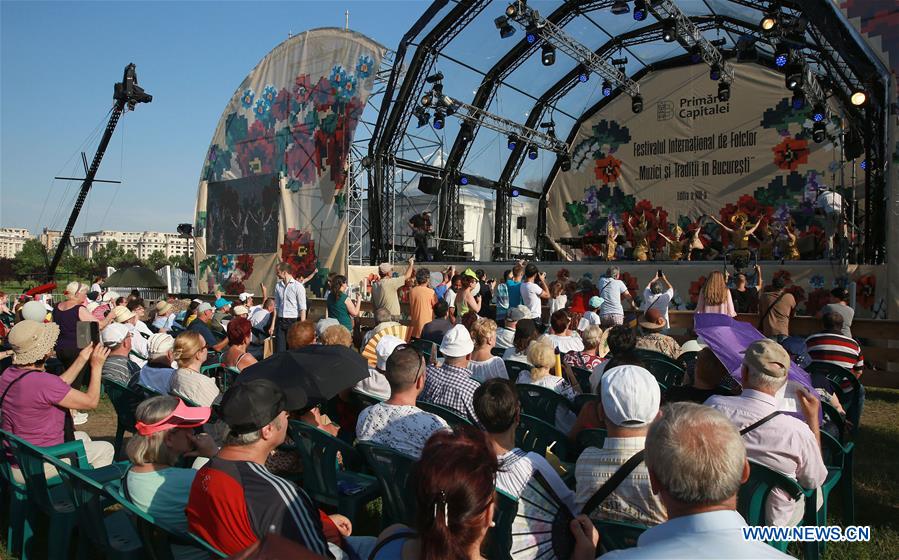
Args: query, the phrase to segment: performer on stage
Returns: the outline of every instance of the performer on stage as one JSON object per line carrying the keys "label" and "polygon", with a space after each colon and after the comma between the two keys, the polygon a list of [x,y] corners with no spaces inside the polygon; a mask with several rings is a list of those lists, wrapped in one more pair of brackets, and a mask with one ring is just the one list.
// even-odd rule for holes
{"label": "performer on stage", "polygon": [[800,260],[800,253],[798,249],[798,237],[795,231],[795,225],[792,216],[787,223],[783,227],[783,234],[781,237],[781,250],[782,258],[786,260]]}
{"label": "performer on stage", "polygon": [[616,259],[617,239],[619,232],[611,216],[607,220],[607,226],[606,230],[607,234],[606,245],[606,261],[613,261]]}
{"label": "performer on stage", "polygon": [[427,240],[432,230],[431,215],[430,211],[425,211],[415,215],[409,220],[409,225],[412,230],[416,247],[415,254],[415,259],[421,261],[427,261],[431,260],[428,255]]}
{"label": "performer on stage", "polygon": [[745,250],[749,248],[749,236],[754,233],[761,223],[761,220],[750,228],[747,229],[748,219],[743,213],[738,213],[732,217],[731,221],[734,225],[733,229],[728,227],[713,216],[708,216],[723,229],[732,235],[733,239],[733,246],[735,250]]}
{"label": "performer on stage", "polygon": [[700,216],[697,226],[690,232],[687,242],[687,260],[693,261],[695,256],[696,257],[700,258],[705,248],[704,244],[701,238],[702,228],[702,220],[703,216]]}
{"label": "performer on stage", "polygon": [[644,214],[638,221],[638,227],[634,227],[630,222],[631,217],[627,220],[626,224],[631,231],[634,240],[633,244],[634,248],[633,253],[634,260],[639,261],[647,261],[649,253],[648,232],[648,223]]}
{"label": "performer on stage", "polygon": [[774,260],[774,254],[775,236],[771,228],[770,224],[767,224],[759,230],[759,234],[754,235],[759,242],[758,257],[761,260]]}
{"label": "performer on stage", "polygon": [[684,241],[680,239],[683,235],[683,231],[678,224],[671,229],[672,238],[668,237],[660,231],[658,233],[666,242],[668,249],[668,256],[669,260],[674,261],[682,260],[684,253]]}

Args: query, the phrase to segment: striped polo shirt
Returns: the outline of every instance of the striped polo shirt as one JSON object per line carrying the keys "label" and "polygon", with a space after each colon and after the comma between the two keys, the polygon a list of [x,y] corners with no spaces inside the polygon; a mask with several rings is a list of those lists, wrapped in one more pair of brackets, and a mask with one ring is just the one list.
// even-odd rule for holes
{"label": "striped polo shirt", "polygon": [[[813,361],[833,364],[844,368],[850,371],[864,369],[864,361],[860,346],[854,339],[840,334],[828,333],[821,333],[811,336],[806,339],[808,353]],[[851,386],[845,382],[842,387],[844,392],[851,390]]]}

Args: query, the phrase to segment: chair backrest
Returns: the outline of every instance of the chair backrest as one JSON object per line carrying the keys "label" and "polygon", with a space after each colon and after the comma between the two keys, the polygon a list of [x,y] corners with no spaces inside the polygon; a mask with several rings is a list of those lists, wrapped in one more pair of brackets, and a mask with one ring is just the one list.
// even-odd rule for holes
{"label": "chair backrest", "polygon": [[290,419],[288,429],[303,462],[303,486],[314,500],[336,507],[338,499],[338,473],[340,468],[336,454],[340,453],[344,467],[360,464],[361,460],[356,450],[349,444],[307,423]]}
{"label": "chair backrest", "polygon": [[582,451],[589,447],[594,447],[601,449],[607,436],[607,431],[604,429],[595,428],[597,429],[585,429],[580,431],[576,437],[578,451]]}
{"label": "chair backrest", "polygon": [[590,393],[591,389],[589,379],[593,372],[584,368],[576,367],[572,366],[571,369],[578,383],[581,393]]}
{"label": "chair backrest", "polygon": [[217,378],[217,384],[221,393],[224,394],[234,383],[237,377],[240,373],[240,370],[234,366],[227,366],[229,367],[224,367],[219,370],[219,374]]}
{"label": "chair backrest", "polygon": [[591,520],[601,536],[601,542],[602,546],[606,552],[616,550],[636,547],[638,538],[649,527],[624,522],[607,520],[597,520],[591,519]]}
{"label": "chair backrest", "polygon": [[491,355],[499,357],[503,356],[505,352],[505,348],[499,348],[495,347],[491,349]]}
{"label": "chair backrest", "polygon": [[669,360],[652,359],[644,357],[643,360],[645,366],[653,375],[659,384],[664,386],[664,388],[681,385],[685,375],[685,370],[679,365]]}
{"label": "chair backrest", "polygon": [[674,359],[663,353],[658,351],[641,348],[634,348],[633,354],[641,360],[655,360],[666,361],[672,364],[680,366],[679,361]]}
{"label": "chair backrest", "polygon": [[25,487],[24,483],[17,482],[13,477],[11,471],[12,465],[10,461],[12,454],[9,444],[6,439],[6,432],[0,431],[0,480],[3,483],[15,488],[20,491],[24,491]]}
{"label": "chair backrest", "polygon": [[[419,350],[425,357],[426,361],[430,361],[433,347],[433,342],[430,340],[418,338],[413,338],[415,339],[411,339],[409,344]],[[437,358],[441,355],[438,348],[437,353]]]}
{"label": "chair backrest", "polygon": [[385,519],[384,526],[395,523],[400,523],[412,526],[415,522],[416,502],[410,478],[417,459],[401,453],[391,448],[369,442],[359,441],[356,445],[357,450],[361,453],[379,481],[384,499]]}
{"label": "chair backrest", "polygon": [[522,371],[528,371],[533,367],[527,363],[510,360],[504,360],[509,380],[515,383]]}
{"label": "chair backrest", "polygon": [[473,425],[471,421],[454,410],[443,406],[432,403],[419,400],[416,405],[423,410],[438,416],[447,422],[452,428],[460,425],[465,425],[469,426]]}
{"label": "chair backrest", "polygon": [[356,390],[352,390],[352,395],[359,401],[360,401],[363,407],[373,406],[374,405],[383,402],[383,400],[373,395]]}
{"label": "chair backrest", "polygon": [[136,420],[135,416],[136,408],[146,397],[143,391],[135,390],[108,379],[104,379],[102,382],[104,389],[112,404],[116,412],[117,420],[120,426],[124,426],[127,431],[134,433]]}
{"label": "chair backrest", "polygon": [[737,509],[749,526],[755,526],[768,525],[765,515],[765,504],[768,496],[775,488],[779,488],[795,499],[814,494],[814,490],[805,490],[796,480],[753,461],[749,461],[750,465],[750,477],[739,489],[737,499]]}
{"label": "chair backrest", "polygon": [[493,522],[494,526],[489,529],[486,537],[487,545],[487,553],[486,557],[492,560],[511,560],[512,534],[511,536],[512,525],[518,512],[518,499],[502,491],[497,488]]}
{"label": "chair backrest", "polygon": [[573,408],[570,402],[563,396],[551,389],[533,384],[517,384],[516,387],[521,405],[521,408],[524,413],[542,420],[551,424],[555,423],[557,408],[561,406],[570,410]]}
{"label": "chair backrest", "polygon": [[586,404],[593,402],[601,402],[601,396],[596,394],[588,393],[582,393],[576,395],[574,401],[572,405],[573,411],[578,415]]}
{"label": "chair backrest", "polygon": [[[846,413],[846,417],[852,424],[852,435],[854,436],[857,431],[860,419],[860,383],[851,371],[838,365],[824,362],[812,362],[804,369],[811,375],[818,375],[823,376],[831,383],[833,391],[839,400]],[[843,386],[847,384],[851,387],[851,392],[843,392]]]}
{"label": "chair backrest", "polygon": [[28,495],[42,511],[48,514],[62,510],[60,503],[51,496],[50,487],[44,469],[45,457],[50,456],[67,458],[76,468],[85,468],[89,466],[83,444],[78,440],[46,448],[36,447],[14,435],[4,432],[3,436],[10,447],[24,479]]}
{"label": "chair backrest", "polygon": [[199,372],[209,377],[216,378],[223,367],[220,362],[215,362],[201,367]]}
{"label": "chair backrest", "polygon": [[542,456],[546,456],[548,450],[551,446],[551,450],[561,461],[569,461],[573,459],[573,450],[568,442],[567,435],[554,427],[553,423],[548,423],[538,418],[522,413],[520,417],[520,422],[516,432],[516,446],[526,451],[532,451]]}

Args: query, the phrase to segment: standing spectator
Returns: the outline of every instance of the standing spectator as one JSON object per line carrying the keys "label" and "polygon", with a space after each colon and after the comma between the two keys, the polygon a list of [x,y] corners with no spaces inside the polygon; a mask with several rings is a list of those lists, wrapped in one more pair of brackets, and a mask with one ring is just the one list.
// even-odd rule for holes
{"label": "standing spectator", "polygon": [[93,293],[97,293],[98,295],[97,299],[104,294],[107,290],[102,286],[105,282],[105,276],[95,276],[94,281],[91,285],[89,291]]}
{"label": "standing spectator", "polygon": [[651,308],[644,313],[641,321],[638,324],[642,333],[637,339],[636,344],[636,348],[649,350],[664,354],[673,360],[677,358],[680,354],[681,350],[679,345],[673,337],[661,333],[665,327],[665,319],[660,309],[656,308]]}
{"label": "standing spectator", "polygon": [[508,268],[503,274],[502,281],[495,285],[494,297],[494,301],[496,308],[496,321],[501,326],[503,325],[510,307],[509,296],[509,290],[507,282],[511,277],[512,271]]}
{"label": "standing spectator", "polygon": [[305,319],[306,297],[304,286],[293,277],[292,267],[289,263],[281,262],[276,266],[276,274],[279,281],[275,284],[275,308],[272,314],[272,320],[269,326],[269,335],[276,337],[276,352],[287,350],[287,334],[291,325],[298,320]]}
{"label": "standing spectator", "polygon": [[254,331],[254,343],[262,344],[264,335],[270,332],[275,304],[274,298],[266,298],[261,306],[251,309],[248,318]]}
{"label": "standing spectator", "polygon": [[446,290],[444,298],[449,308],[448,317],[454,323],[461,319],[462,313],[457,312],[456,305],[457,294],[463,289],[463,279],[462,275],[456,274],[451,275],[451,282],[450,287]]}
{"label": "standing spectator", "polygon": [[591,326],[601,326],[601,320],[598,312],[603,304],[604,300],[598,296],[593,296],[589,298],[585,311],[579,321],[577,330],[583,333],[588,328]]}
{"label": "standing spectator", "polygon": [[525,270],[524,261],[519,261],[512,267],[512,278],[507,280],[506,280],[509,296],[509,310],[522,304],[521,292],[520,287],[524,271]]}
{"label": "standing spectator", "polygon": [[[832,312],[822,316],[824,332],[810,336],[806,339],[807,351],[813,362],[820,362],[833,364],[845,368],[857,378],[862,375],[864,368],[864,360],[859,343],[853,339],[842,334],[842,325],[843,316],[838,312]],[[858,416],[860,417],[865,398],[864,386],[860,384],[859,407]],[[852,393],[853,389],[850,383],[846,382],[840,388],[844,394]]]}
{"label": "standing spectator", "polygon": [[179,367],[172,376],[171,387],[170,391],[172,395],[180,397],[200,406],[211,406],[219,396],[219,391],[214,379],[201,373],[200,370],[208,355],[208,349],[201,335],[191,331],[185,331],[176,337],[173,349],[173,356]]}
{"label": "standing spectator", "polygon": [[496,286],[495,280],[487,278],[486,272],[482,269],[475,270],[479,284],[479,301],[480,307],[479,316],[493,319],[496,315],[490,304],[493,299],[493,292]]}
{"label": "standing spectator", "polygon": [[152,326],[155,328],[157,332],[165,333],[171,330],[174,324],[175,319],[174,306],[166,301],[161,299],[155,306],[155,316],[152,322]]}
{"label": "standing spectator", "polygon": [[427,248],[427,240],[431,230],[431,214],[428,210],[412,216],[408,223],[413,233],[413,237],[416,248],[414,256],[418,261],[425,262],[431,260]]}
{"label": "standing spectator", "polygon": [[[527,353],[528,359],[533,367],[528,371],[522,371],[516,383],[534,385],[550,389],[573,402],[576,394],[568,381],[563,378],[550,373],[550,369],[555,367],[556,357],[553,348],[549,345],[538,341],[530,346]],[[568,433],[573,426],[576,418],[571,411],[559,405],[556,409],[555,427],[564,433]]]}
{"label": "standing spectator", "polygon": [[[796,391],[797,402],[806,422],[787,414],[777,414],[778,404],[777,393],[786,384],[790,361],[787,351],[776,342],[763,339],[750,344],[744,355],[742,368],[743,390],[741,396],[711,396],[705,404],[719,410],[740,429],[751,426],[764,419],[768,419],[743,435],[748,458],[797,480],[804,488],[817,489],[828,475],[821,454],[819,424],[820,402],[816,395],[802,388]],[[782,526],[794,526],[802,519],[804,503],[796,501],[780,489],[776,489],[767,497],[766,516],[768,524]]]}
{"label": "standing spectator", "polygon": [[481,318],[472,326],[471,333],[474,344],[474,348],[468,368],[472,371],[472,377],[482,383],[486,380],[499,377],[504,379],[508,378],[504,360],[500,357],[492,355],[492,350],[495,346],[496,342],[497,325],[492,319]]}
{"label": "standing spectator", "polygon": [[670,329],[669,314],[669,305],[674,296],[674,290],[672,286],[665,275],[659,271],[659,275],[651,280],[647,285],[643,293],[643,301],[640,309],[645,313],[648,309],[657,309],[661,312],[664,319],[664,324],[663,329]]}
{"label": "standing spectator", "polygon": [[778,342],[789,336],[789,322],[795,312],[797,303],[793,295],[785,290],[786,285],[783,277],[777,276],[772,279],[771,286],[765,289],[759,298],[759,330],[766,336]]}
{"label": "standing spectator", "polygon": [[372,305],[376,308],[386,308],[397,322],[401,317],[401,311],[397,291],[405,285],[407,280],[412,278],[414,274],[414,264],[415,260],[414,257],[408,260],[408,265],[403,275],[395,278],[391,276],[393,268],[390,263],[381,263],[378,268],[379,280],[372,284]]}
{"label": "standing spectator", "polygon": [[594,296],[598,296],[599,293],[591,278],[586,275],[576,282],[575,291],[571,298],[569,309],[572,313],[584,314],[588,309],[588,303]]}
{"label": "standing spectator", "polygon": [[369,441],[386,446],[417,459],[430,436],[438,430],[449,429],[448,424],[442,419],[417,407],[416,402],[425,387],[426,365],[422,356],[412,347],[404,347],[393,350],[385,360],[383,367],[384,375],[389,384],[388,391],[389,400],[366,408],[359,415],[356,430],[358,441]]}
{"label": "standing spectator", "polygon": [[599,296],[603,301],[599,312],[602,328],[608,328],[617,325],[622,325],[624,318],[624,310],[621,300],[622,297],[628,301],[633,309],[636,309],[633,302],[633,299],[628,290],[626,285],[619,279],[620,274],[620,270],[616,265],[608,268],[606,275],[601,278],[597,284],[599,292]]}
{"label": "standing spectator", "polygon": [[848,305],[849,296],[849,292],[846,288],[838,287],[832,290],[830,296],[830,302],[821,309],[815,316],[819,318],[831,313],[838,313],[842,318],[842,327],[841,334],[852,339],[851,327],[854,317],[854,309]]}
{"label": "standing spectator", "polygon": [[357,293],[355,298],[352,302],[347,295],[348,286],[346,277],[342,275],[336,275],[332,280],[330,286],[330,292],[326,301],[327,305],[328,317],[336,319],[343,327],[352,333],[353,327],[353,317],[358,316],[361,308],[361,293]]}
{"label": "standing spectator", "polygon": [[435,273],[431,280],[431,284],[439,301],[444,300],[447,289],[448,290],[452,275],[451,271],[454,270],[452,265],[444,271],[440,273]]}
{"label": "standing spectator", "polygon": [[528,308],[522,305],[510,309],[506,315],[506,319],[504,325],[497,330],[496,345],[497,348],[505,349],[513,346],[514,337],[518,321],[530,318],[530,313]]}
{"label": "standing spectator", "polygon": [[566,310],[562,309],[553,313],[550,318],[551,333],[547,335],[556,349],[563,354],[570,352],[580,352],[584,350],[584,344],[580,337],[569,329],[570,322],[570,318]]}
{"label": "standing spectator", "polygon": [[474,346],[468,330],[463,325],[455,325],[444,337],[439,349],[445,358],[442,365],[432,364],[428,366],[424,389],[420,396],[421,400],[449,408],[474,423],[478,423],[472,402],[474,391],[480,384],[471,378],[472,373],[468,366],[471,354]]}
{"label": "standing spectator", "polygon": [[[770,558],[787,559],[792,558],[762,541],[746,540],[742,531],[746,526],[745,520],[736,512],[736,495],[741,485],[748,480],[749,468],[746,451],[738,431],[720,412],[693,403],[676,403],[665,407],[660,417],[650,425],[646,438],[645,462],[651,483],[668,513],[669,520],[646,531],[638,539],[637,547],[609,552],[602,557],[609,560],[692,558]],[[583,535],[575,532],[577,539]]]}
{"label": "standing spectator", "polygon": [[531,364],[528,358],[528,350],[530,346],[539,336],[533,319],[527,318],[517,322],[512,346],[506,349],[503,355],[503,360]]}
{"label": "standing spectator", "polygon": [[470,311],[476,314],[480,311],[480,303],[477,296],[477,280],[472,276],[466,274],[462,276],[461,291],[456,292],[455,303],[455,316],[458,318],[462,317]]}
{"label": "standing spectator", "polygon": [[757,313],[758,309],[759,293],[763,286],[761,269],[759,265],[755,265],[755,270],[756,286],[748,286],[748,280],[746,275],[743,271],[735,273],[735,287],[730,290],[735,309],[737,313]]}
{"label": "standing spectator", "polygon": [[202,302],[197,308],[197,318],[192,321],[187,331],[195,332],[201,336],[209,350],[214,351],[220,351],[227,346],[227,338],[219,340],[213,335],[207,324],[211,319],[213,312],[213,306],[207,302]]}
{"label": "standing spectator", "polygon": [[421,339],[427,340],[439,345],[442,341],[444,336],[453,326],[452,322],[446,318],[449,310],[448,305],[446,301],[440,300],[433,306],[434,319],[423,326],[420,335]]}
{"label": "standing spectator", "polygon": [[525,267],[524,280],[520,285],[521,298],[522,304],[529,308],[530,313],[535,322],[542,323],[542,300],[548,300],[550,296],[548,288],[545,282],[545,272],[540,272],[535,264],[530,263]]}
{"label": "standing spectator", "polygon": [[[648,426],[659,416],[660,390],[657,381],[649,371],[640,367],[626,365],[613,368],[604,375],[601,384],[601,401],[607,435],[602,448],[589,447],[578,458],[575,469],[578,511],[582,509],[595,492],[606,483],[618,469],[634,455],[645,448]],[[666,510],[658,495],[654,493],[650,483],[647,467],[640,463],[591,514],[592,519],[619,521],[650,526],[665,522],[667,518]]]}
{"label": "standing spectator", "polygon": [[430,275],[428,269],[421,269],[416,272],[416,286],[410,292],[409,302],[410,316],[410,323],[409,338],[420,338],[423,327],[434,319],[434,314],[433,309],[437,302],[437,298],[433,289],[428,286]]}
{"label": "standing spectator", "polygon": [[104,328],[101,334],[101,342],[110,352],[103,366],[102,375],[103,380],[109,380],[126,387],[132,387],[138,382],[141,369],[141,367],[128,358],[132,347],[132,340],[133,334],[125,324],[113,323]]}
{"label": "standing spectator", "polygon": [[731,294],[727,287],[725,276],[721,271],[713,271],[706,281],[699,295],[695,313],[717,313],[735,317],[736,315]]}
{"label": "standing spectator", "polygon": [[164,333],[156,333],[148,341],[149,354],[148,363],[141,368],[138,380],[139,385],[155,393],[164,395],[169,393],[171,388],[171,380],[175,370],[172,366],[174,359],[173,349],[174,345],[174,339],[171,335]]}
{"label": "standing spectator", "polygon": [[562,359],[564,363],[570,366],[585,369],[591,371],[605,360],[600,349],[603,331],[598,325],[589,325],[583,332],[581,336],[584,348],[581,352],[569,352],[564,355]]}
{"label": "standing spectator", "polygon": [[229,347],[227,351],[222,357],[221,362],[224,367],[229,367],[236,368],[240,371],[249,366],[257,363],[256,358],[248,350],[251,338],[251,326],[249,321],[244,317],[237,316],[229,322],[227,328],[227,335]]}
{"label": "standing spectator", "polygon": [[557,311],[561,310],[565,310],[568,302],[568,298],[566,293],[564,284],[559,280],[555,280],[549,284],[550,299],[549,314],[551,315]]}

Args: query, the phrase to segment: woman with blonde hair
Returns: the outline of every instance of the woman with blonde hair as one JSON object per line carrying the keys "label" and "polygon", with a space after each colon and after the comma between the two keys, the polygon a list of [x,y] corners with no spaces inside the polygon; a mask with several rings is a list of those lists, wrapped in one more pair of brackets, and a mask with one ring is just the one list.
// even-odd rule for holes
{"label": "woman with blonde hair", "polygon": [[[528,360],[533,366],[529,372],[522,371],[516,383],[535,385],[553,390],[572,402],[575,398],[575,393],[569,382],[563,378],[552,374],[551,370],[555,367],[556,361],[555,350],[551,344],[539,340],[530,345],[527,354]],[[576,417],[571,411],[559,406],[556,410],[556,419],[555,424],[558,429],[566,433],[573,427]]]}
{"label": "woman with blonde hair", "polygon": [[173,350],[173,356],[179,367],[172,376],[170,394],[187,400],[200,406],[211,406],[219,397],[219,391],[214,379],[205,375],[200,372],[201,368],[208,356],[208,352],[205,340],[197,331],[184,331],[176,337]]}
{"label": "woman with blonde hair", "polygon": [[563,357],[563,362],[572,367],[576,367],[592,371],[598,365],[604,362],[604,356],[608,349],[599,349],[603,342],[602,338],[603,330],[599,325],[594,324],[587,327],[583,332],[581,338],[583,342],[584,349],[579,352],[568,352]]}
{"label": "woman with blonde hair", "polygon": [[489,379],[496,378],[509,379],[504,361],[501,357],[493,355],[491,351],[495,347],[496,341],[497,325],[495,321],[485,318],[481,318],[476,321],[470,330],[474,346],[468,367],[472,373],[472,377],[482,383]]}
{"label": "woman with blonde hair", "polygon": [[[158,523],[170,531],[183,533],[188,531],[185,509],[196,472],[193,468],[179,468],[174,466],[181,458],[212,457],[219,451],[212,438],[205,434],[195,434],[194,429],[208,422],[211,411],[206,407],[190,407],[174,396],[156,396],[142,402],[136,409],[136,433],[127,444],[126,452],[132,464],[123,480],[122,490],[135,506],[153,516]],[[197,557],[209,557],[196,553],[196,549],[173,546],[174,557],[179,560]]]}
{"label": "woman with blonde hair", "polygon": [[727,287],[726,279],[724,275],[721,271],[713,271],[705,283],[699,295],[697,306],[695,310],[696,313],[715,313],[724,314],[734,317],[737,315],[729,289]]}

